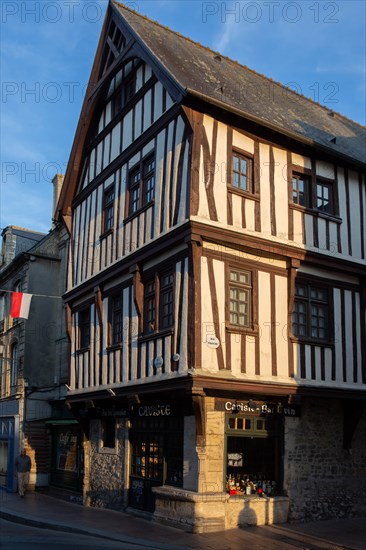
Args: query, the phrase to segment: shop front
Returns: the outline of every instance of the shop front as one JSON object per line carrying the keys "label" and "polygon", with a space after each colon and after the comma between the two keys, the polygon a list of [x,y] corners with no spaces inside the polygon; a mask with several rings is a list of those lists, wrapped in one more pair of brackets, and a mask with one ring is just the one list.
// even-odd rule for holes
{"label": "shop front", "polygon": [[232,403],[229,399],[223,403],[218,401],[218,409],[222,405],[225,409],[225,436],[226,458],[225,488],[229,495],[243,495],[250,496],[255,495],[272,496],[282,494],[283,465],[283,406],[279,410],[277,404],[273,405],[265,402],[258,403],[253,401]]}
{"label": "shop front", "polygon": [[[166,484],[152,489],[155,495],[155,518],[192,532],[202,532],[217,531],[249,525],[258,525],[287,522],[290,501],[283,491],[284,467],[284,429],[286,416],[298,416],[300,412],[299,407],[287,405],[287,398],[282,402],[278,398],[255,399],[245,396],[240,399],[202,396],[195,417],[195,437],[188,438],[185,432],[183,453],[184,463],[184,474],[195,472],[196,486],[195,491],[185,483],[185,474],[182,487],[171,488]],[[185,417],[185,426],[189,425],[189,419]]]}
{"label": "shop front", "polygon": [[81,493],[83,484],[84,463],[81,430],[76,420],[64,421],[57,420],[49,423],[51,428],[52,440],[52,453],[50,483],[53,486]]}
{"label": "shop front", "polygon": [[16,477],[14,475],[14,465],[15,459],[19,452],[19,401],[8,401],[8,402],[0,404],[0,490],[5,490],[9,492],[16,491],[17,483]]}
{"label": "shop front", "polygon": [[183,416],[177,416],[177,409],[169,402],[156,402],[152,404],[140,405],[134,408],[130,424],[130,446],[131,452],[129,490],[129,506],[142,510],[153,512],[155,508],[155,496],[151,488],[166,485],[177,487],[182,487],[183,483]]}

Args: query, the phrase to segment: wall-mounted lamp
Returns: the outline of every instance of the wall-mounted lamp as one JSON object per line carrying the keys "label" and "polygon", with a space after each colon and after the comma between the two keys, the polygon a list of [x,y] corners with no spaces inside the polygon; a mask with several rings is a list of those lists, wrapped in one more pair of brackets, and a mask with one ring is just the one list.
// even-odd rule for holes
{"label": "wall-mounted lamp", "polygon": [[116,395],[114,391],[112,390],[114,389],[108,388],[107,389],[107,390],[112,397],[115,397]]}
{"label": "wall-mounted lamp", "polygon": [[154,360],[154,365],[156,369],[161,369],[164,363],[164,361],[163,357],[159,356],[157,356]]}

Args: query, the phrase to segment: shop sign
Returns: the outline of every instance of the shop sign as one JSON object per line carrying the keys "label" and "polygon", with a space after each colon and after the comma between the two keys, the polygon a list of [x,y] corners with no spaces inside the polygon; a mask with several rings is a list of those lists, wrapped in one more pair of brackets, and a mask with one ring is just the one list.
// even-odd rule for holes
{"label": "shop sign", "polygon": [[141,417],[147,417],[170,416],[172,413],[172,408],[170,404],[155,404],[151,405],[142,405],[137,408],[137,415]]}
{"label": "shop sign", "polygon": [[224,411],[228,413],[243,413],[251,415],[272,415],[277,414],[285,416],[296,417],[300,416],[300,405],[284,405],[281,403],[270,403],[262,402],[258,403],[251,400],[247,401],[228,400],[216,399],[216,410]]}
{"label": "shop sign", "polygon": [[104,409],[103,409],[101,412],[101,416],[104,417],[122,418],[127,416],[127,411],[125,410]]}
{"label": "shop sign", "polygon": [[257,404],[257,403],[244,402],[232,401],[229,400],[224,403],[224,410],[227,412],[239,412],[257,414],[274,414],[276,411],[274,405],[270,405],[266,403]]}
{"label": "shop sign", "polygon": [[300,417],[301,415],[301,407],[298,405],[286,405],[278,404],[277,409],[277,413],[285,416],[294,417]]}
{"label": "shop sign", "polygon": [[15,415],[19,414],[19,400],[12,400],[14,401],[9,401],[1,402],[0,405],[0,416],[8,416]]}

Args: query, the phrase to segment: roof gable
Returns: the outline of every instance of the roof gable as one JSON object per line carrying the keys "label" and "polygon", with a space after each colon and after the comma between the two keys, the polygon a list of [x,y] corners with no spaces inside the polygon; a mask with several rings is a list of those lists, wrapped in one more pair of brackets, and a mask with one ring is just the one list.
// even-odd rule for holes
{"label": "roof gable", "polygon": [[160,66],[179,86],[188,95],[193,95],[268,127],[304,141],[312,143],[335,153],[360,162],[366,163],[366,128],[293,91],[278,83],[177,33],[133,11],[117,2],[112,2],[139,42],[146,48]]}

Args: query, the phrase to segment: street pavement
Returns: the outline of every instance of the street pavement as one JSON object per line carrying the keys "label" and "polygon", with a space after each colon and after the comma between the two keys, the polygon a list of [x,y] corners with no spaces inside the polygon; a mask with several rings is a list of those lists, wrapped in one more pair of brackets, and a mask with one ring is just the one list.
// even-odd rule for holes
{"label": "street pavement", "polygon": [[242,528],[234,529],[218,533],[192,534],[123,512],[97,508],[89,508],[42,493],[28,493],[23,500],[17,495],[0,491],[0,517],[6,520],[35,527],[97,537],[103,539],[160,550],[186,550],[190,549],[221,550],[286,550],[294,549],[315,550],[325,549],[330,550],[366,550],[366,518],[353,518],[304,523]]}

